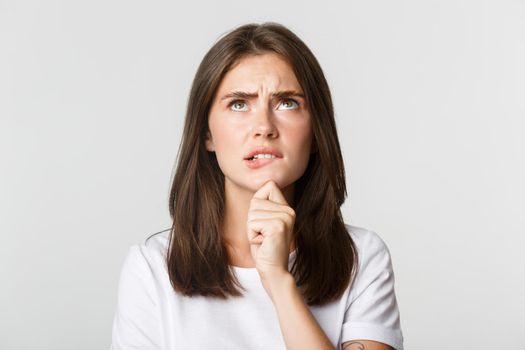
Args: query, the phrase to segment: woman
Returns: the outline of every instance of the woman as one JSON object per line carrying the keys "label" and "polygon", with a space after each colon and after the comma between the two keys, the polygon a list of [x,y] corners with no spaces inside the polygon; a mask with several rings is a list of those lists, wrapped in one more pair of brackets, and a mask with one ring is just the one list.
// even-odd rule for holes
{"label": "woman", "polygon": [[313,54],[299,38],[284,26],[271,23],[243,25],[222,37],[206,54],[197,71],[190,94],[177,167],[171,190],[169,206],[173,224],[171,228],[149,237],[145,243],[131,247],[121,272],[117,309],[113,324],[112,349],[368,349],[372,350],[403,349],[403,339],[394,287],[394,277],[388,248],[375,232],[343,223],[340,208],[346,196],[345,172],[337,135],[330,92],[322,71]]}

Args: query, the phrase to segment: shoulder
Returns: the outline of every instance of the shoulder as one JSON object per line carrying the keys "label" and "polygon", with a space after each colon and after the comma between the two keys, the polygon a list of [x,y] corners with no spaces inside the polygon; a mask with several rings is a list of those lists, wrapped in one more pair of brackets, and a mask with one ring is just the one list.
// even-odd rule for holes
{"label": "shoulder", "polygon": [[165,255],[167,251],[168,247],[170,231],[172,229],[168,228],[161,231],[152,234],[147,237],[144,241],[142,245],[150,251],[155,254]]}
{"label": "shoulder", "polygon": [[358,264],[359,270],[358,274],[369,273],[375,271],[384,270],[391,271],[392,267],[391,256],[389,248],[381,236],[374,231],[365,228],[347,224],[345,225],[356,247],[358,255]]}
{"label": "shoulder", "polygon": [[359,252],[366,253],[372,253],[386,250],[388,253],[388,248],[386,244],[379,234],[374,231],[365,228],[347,224],[344,224],[347,230],[355,244]]}
{"label": "shoulder", "polygon": [[345,317],[342,334],[342,343],[358,339],[367,339],[387,344],[396,349],[403,349],[403,336],[401,331],[400,318],[395,291],[395,278],[389,250],[383,239],[374,231],[363,228],[345,224],[358,250],[358,270],[350,289],[346,305]]}
{"label": "shoulder", "polygon": [[165,268],[165,260],[167,252],[170,228],[153,234],[149,234],[142,242],[131,245],[128,250],[124,263],[124,269],[136,271],[141,270],[145,273]]}

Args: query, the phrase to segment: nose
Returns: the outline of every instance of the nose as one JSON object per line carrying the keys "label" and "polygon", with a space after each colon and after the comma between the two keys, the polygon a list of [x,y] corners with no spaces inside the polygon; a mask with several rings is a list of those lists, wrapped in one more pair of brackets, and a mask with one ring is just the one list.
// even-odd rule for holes
{"label": "nose", "polygon": [[260,107],[256,113],[254,120],[254,125],[253,132],[254,136],[261,136],[271,138],[275,138],[278,134],[277,129],[272,119],[273,115],[271,110],[267,107]]}

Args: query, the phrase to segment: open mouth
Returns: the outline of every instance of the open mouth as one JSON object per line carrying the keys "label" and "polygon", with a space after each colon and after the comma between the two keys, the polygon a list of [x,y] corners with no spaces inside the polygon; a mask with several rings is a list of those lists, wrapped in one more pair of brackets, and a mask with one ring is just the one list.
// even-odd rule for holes
{"label": "open mouth", "polygon": [[244,160],[249,168],[254,169],[261,167],[267,164],[272,163],[277,160],[281,158],[277,157],[267,157],[269,158],[263,157],[259,158],[253,157],[252,158],[248,158]]}
{"label": "open mouth", "polygon": [[260,158],[255,156],[250,158],[245,159],[248,160],[252,161],[258,159],[274,159],[279,157],[277,157],[272,155],[271,157],[260,157]]}

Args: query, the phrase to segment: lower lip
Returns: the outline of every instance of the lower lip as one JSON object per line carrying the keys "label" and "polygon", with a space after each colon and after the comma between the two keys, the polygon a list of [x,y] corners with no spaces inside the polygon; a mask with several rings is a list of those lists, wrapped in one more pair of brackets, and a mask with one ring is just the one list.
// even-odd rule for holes
{"label": "lower lip", "polygon": [[275,158],[261,158],[253,160],[244,160],[245,164],[250,168],[252,169],[256,169],[272,162],[280,158],[277,157]]}

